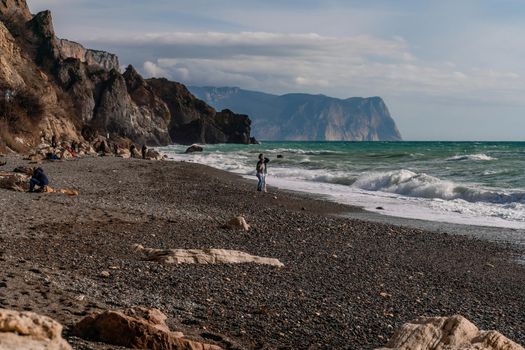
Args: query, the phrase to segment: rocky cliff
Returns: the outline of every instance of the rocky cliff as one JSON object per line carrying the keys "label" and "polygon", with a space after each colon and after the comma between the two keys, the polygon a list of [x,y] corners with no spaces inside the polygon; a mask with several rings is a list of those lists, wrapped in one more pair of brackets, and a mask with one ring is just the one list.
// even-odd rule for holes
{"label": "rocky cliff", "polygon": [[183,143],[190,143],[196,140],[201,143],[211,143],[217,141],[220,143],[250,143],[250,133],[249,133],[251,122],[248,116],[236,114],[227,109],[218,112],[201,100],[192,95],[184,85],[179,83],[169,81],[166,79],[150,79],[146,82],[152,87],[156,94],[162,98],[166,103],[170,111],[172,117],[169,128],[170,135],[172,139],[180,140]]}
{"label": "rocky cliff", "polygon": [[253,121],[253,131],[256,138],[266,140],[315,140],[338,141],[394,141],[401,140],[401,136],[394,121],[390,115],[388,108],[380,97],[339,99],[329,97],[322,95],[296,94],[289,94],[280,96],[235,88],[188,87],[191,92],[217,109],[230,108],[242,113],[249,114]]}
{"label": "rocky cliff", "polygon": [[[49,139],[54,135],[64,139],[77,140],[94,137],[98,134],[118,138],[127,138],[134,142],[155,145],[164,145],[172,143],[193,143],[248,142],[250,135],[250,122],[247,117],[231,113],[217,112],[191,95],[182,85],[175,89],[161,89],[152,87],[130,66],[121,74],[118,57],[110,53],[87,49],[77,43],[57,37],[54,32],[52,14],[47,10],[32,16],[25,0],[0,0],[0,151],[8,147],[19,152],[39,142],[41,137]],[[182,101],[194,101],[178,109],[174,107]],[[165,81],[166,86],[180,86],[176,83]]]}
{"label": "rocky cliff", "polygon": [[58,44],[60,48],[61,56],[62,59],[72,58],[77,59],[81,62],[100,67],[106,70],[113,70],[111,69],[119,70],[120,68],[119,60],[117,56],[113,54],[102,51],[87,49],[80,44],[66,39],[59,39]]}

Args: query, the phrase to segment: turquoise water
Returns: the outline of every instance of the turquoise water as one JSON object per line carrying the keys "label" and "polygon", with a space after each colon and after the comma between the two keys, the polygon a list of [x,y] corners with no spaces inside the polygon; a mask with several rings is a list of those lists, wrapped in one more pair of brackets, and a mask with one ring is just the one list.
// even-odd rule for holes
{"label": "turquoise water", "polygon": [[260,145],[204,145],[205,153],[193,155],[183,155],[184,146],[172,146],[163,149],[171,158],[201,163],[248,176],[253,176],[258,153],[263,153],[271,159],[268,182],[276,186],[322,194],[340,202],[371,208],[375,205],[387,204],[390,209],[388,214],[421,217],[456,222],[481,221],[485,224],[518,227],[525,223],[525,142],[265,142]]}

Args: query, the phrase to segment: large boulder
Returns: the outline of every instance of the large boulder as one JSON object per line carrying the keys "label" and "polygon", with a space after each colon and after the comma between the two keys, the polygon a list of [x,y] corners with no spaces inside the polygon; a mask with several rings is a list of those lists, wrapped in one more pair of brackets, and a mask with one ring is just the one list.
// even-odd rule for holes
{"label": "large boulder", "polygon": [[278,259],[255,256],[240,251],[220,249],[161,249],[145,248],[141,245],[133,245],[135,251],[142,253],[145,259],[151,261],[156,261],[169,264],[233,264],[250,263],[280,267],[285,266]]}
{"label": "large boulder", "polygon": [[98,314],[92,314],[87,316],[83,319],[75,326],[73,331],[76,335],[85,339],[92,340],[114,345],[137,349],[172,350],[220,350],[221,348],[217,346],[198,342],[182,338],[183,334],[179,332],[172,332],[166,324],[165,321],[167,317],[157,309],[149,309],[137,307],[123,310],[108,311]]}
{"label": "large boulder", "polygon": [[393,336],[385,347],[375,350],[525,350],[523,347],[510,340],[497,331],[482,331],[464,317],[456,315],[451,317],[421,317],[409,323],[404,324]]}
{"label": "large boulder", "polygon": [[29,184],[30,176],[22,173],[0,172],[0,189],[7,189],[22,192],[29,190]]}
{"label": "large boulder", "polygon": [[48,317],[29,312],[19,312],[11,310],[0,309],[0,349],[5,350],[72,350],[69,344],[62,338],[61,333],[63,328],[61,324]]}
{"label": "large boulder", "polygon": [[163,156],[156,150],[152,149],[148,149],[146,152],[145,159],[152,160],[163,160]]}

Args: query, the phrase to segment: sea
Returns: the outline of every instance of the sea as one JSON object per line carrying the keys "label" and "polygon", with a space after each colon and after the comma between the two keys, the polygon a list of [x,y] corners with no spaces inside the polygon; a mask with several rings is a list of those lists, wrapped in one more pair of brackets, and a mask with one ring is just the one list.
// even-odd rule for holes
{"label": "sea", "polygon": [[258,145],[239,145],[233,144],[203,145],[203,153],[184,154],[187,146],[175,145],[159,149],[170,159],[203,164],[237,174],[255,180],[255,168],[259,153],[263,153],[269,159],[267,184],[278,188],[314,194],[327,200],[360,207],[368,211],[388,216],[458,224],[519,229],[525,229],[525,142],[263,142]]}

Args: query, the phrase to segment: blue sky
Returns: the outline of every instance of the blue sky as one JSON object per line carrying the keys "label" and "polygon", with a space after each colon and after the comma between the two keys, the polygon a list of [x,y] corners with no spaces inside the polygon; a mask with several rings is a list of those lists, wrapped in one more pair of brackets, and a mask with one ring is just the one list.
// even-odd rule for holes
{"label": "blue sky", "polygon": [[222,1],[134,0],[27,0],[32,11],[52,9],[56,31],[59,36],[80,42],[88,47],[107,50],[118,54],[122,65],[132,64],[146,76],[163,76],[192,85],[233,86],[274,93],[302,92],[319,93],[342,98],[354,96],[380,96],[384,98],[405,139],[416,140],[525,140],[525,44],[525,0],[442,0],[438,1],[392,0],[345,1],[341,0],[226,0]]}

